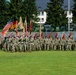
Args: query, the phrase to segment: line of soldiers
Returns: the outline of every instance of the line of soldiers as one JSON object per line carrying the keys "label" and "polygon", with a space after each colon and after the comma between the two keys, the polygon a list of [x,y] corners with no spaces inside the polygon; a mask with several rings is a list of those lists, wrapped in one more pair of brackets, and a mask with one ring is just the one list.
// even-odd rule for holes
{"label": "line of soldiers", "polygon": [[31,37],[27,38],[29,37],[23,37],[25,38],[19,37],[20,38],[16,37],[10,37],[12,38],[8,37],[4,37],[6,38],[1,38],[0,41],[0,49],[3,49],[5,51],[18,52],[18,51],[21,52],[31,51],[29,52],[33,51],[46,50],[75,50],[76,48],[76,42],[73,37],[65,38],[57,38],[59,37],[55,38],[51,38],[53,37],[47,38],[48,37],[42,38],[35,38]]}

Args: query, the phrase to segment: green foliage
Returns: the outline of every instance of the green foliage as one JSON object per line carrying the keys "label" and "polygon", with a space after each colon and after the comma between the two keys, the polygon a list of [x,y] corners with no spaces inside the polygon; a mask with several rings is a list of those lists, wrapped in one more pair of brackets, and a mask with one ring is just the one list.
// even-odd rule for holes
{"label": "green foliage", "polygon": [[3,28],[4,26],[7,22],[8,21],[11,19],[15,20],[19,20],[19,19],[21,15],[23,19],[23,23],[26,17],[28,24],[29,26],[30,24],[30,20],[36,21],[37,19],[37,11],[36,4],[36,0],[31,1],[33,0],[10,0],[9,2],[6,0],[0,0],[0,28]]}
{"label": "green foliage", "polygon": [[[23,2],[22,7],[23,10],[22,11],[23,15],[22,13],[23,18],[27,17],[26,18],[28,25],[30,25],[30,20],[32,20],[36,21],[37,19],[37,13],[36,0],[23,0],[22,4]],[[26,16],[24,16],[24,15],[25,15]]]}
{"label": "green foliage", "polygon": [[7,74],[12,75],[76,75],[76,51],[70,52],[72,51],[44,51],[30,52],[32,53],[26,52],[27,53],[20,52],[22,53],[18,52],[14,53],[6,52],[1,52],[0,50],[0,75],[9,75]]}
{"label": "green foliage", "polygon": [[19,20],[19,16],[20,17],[22,13],[21,10],[22,12],[21,6],[22,8],[22,0],[10,0],[9,7],[10,11],[9,9],[10,13],[10,16],[9,14],[10,18]]}
{"label": "green foliage", "polygon": [[39,32],[39,25],[36,23],[32,22],[33,28],[33,30],[31,31],[35,32]]}
{"label": "green foliage", "polygon": [[76,23],[76,0],[72,0],[74,1],[73,13],[73,23]]}
{"label": "green foliage", "polygon": [[8,19],[8,13],[6,12],[8,12],[7,8],[8,10],[8,2],[5,0],[0,0],[0,29],[2,29],[6,23]]}
{"label": "green foliage", "polygon": [[55,29],[55,31],[57,26],[65,25],[67,21],[66,16],[64,13],[64,10],[62,8],[63,0],[50,0],[50,1],[47,5],[48,9],[46,9],[47,15],[48,15],[47,18],[47,22],[45,23],[49,24],[53,24],[52,25]]}

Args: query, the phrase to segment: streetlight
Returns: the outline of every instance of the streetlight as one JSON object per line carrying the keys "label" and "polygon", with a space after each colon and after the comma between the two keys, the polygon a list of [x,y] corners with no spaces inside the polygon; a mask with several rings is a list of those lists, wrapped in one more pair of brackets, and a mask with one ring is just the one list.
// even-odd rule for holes
{"label": "streetlight", "polygon": [[70,15],[69,17],[70,13],[70,0],[68,0],[68,34],[70,31]]}
{"label": "streetlight", "polygon": [[[40,36],[39,36],[41,40],[42,36],[41,33],[42,35],[42,28],[41,30],[42,26],[41,28],[42,24],[41,25],[42,20],[40,16]],[[38,9],[41,10],[41,6],[39,6]]]}
{"label": "streetlight", "polygon": [[41,17],[40,20],[40,40],[42,38],[41,33],[42,35],[41,24]]}

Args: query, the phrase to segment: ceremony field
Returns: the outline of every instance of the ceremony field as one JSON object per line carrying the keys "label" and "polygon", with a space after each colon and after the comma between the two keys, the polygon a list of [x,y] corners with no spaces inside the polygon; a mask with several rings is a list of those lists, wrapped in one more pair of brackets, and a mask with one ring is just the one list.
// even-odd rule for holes
{"label": "ceremony field", "polygon": [[19,52],[14,53],[8,52],[7,52],[0,51],[0,75],[76,75],[76,51],[40,51],[30,52],[32,53],[28,52],[24,53],[22,51],[21,53]]}

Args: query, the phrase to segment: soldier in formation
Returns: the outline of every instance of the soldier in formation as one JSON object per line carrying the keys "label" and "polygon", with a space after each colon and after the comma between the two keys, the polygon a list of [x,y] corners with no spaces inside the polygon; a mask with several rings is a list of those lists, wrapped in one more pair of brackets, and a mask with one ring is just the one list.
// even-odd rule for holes
{"label": "soldier in formation", "polygon": [[55,38],[49,37],[50,38],[46,37],[42,38],[36,37],[33,38],[32,36],[28,37],[10,37],[0,38],[0,49],[2,49],[6,51],[16,52],[20,51],[18,52],[24,52],[29,51],[29,52],[33,51],[37,51],[41,50],[39,51],[44,50],[73,50],[71,51],[75,50],[76,46],[76,43],[73,37],[69,37],[67,38],[63,37],[59,38],[60,37]]}

